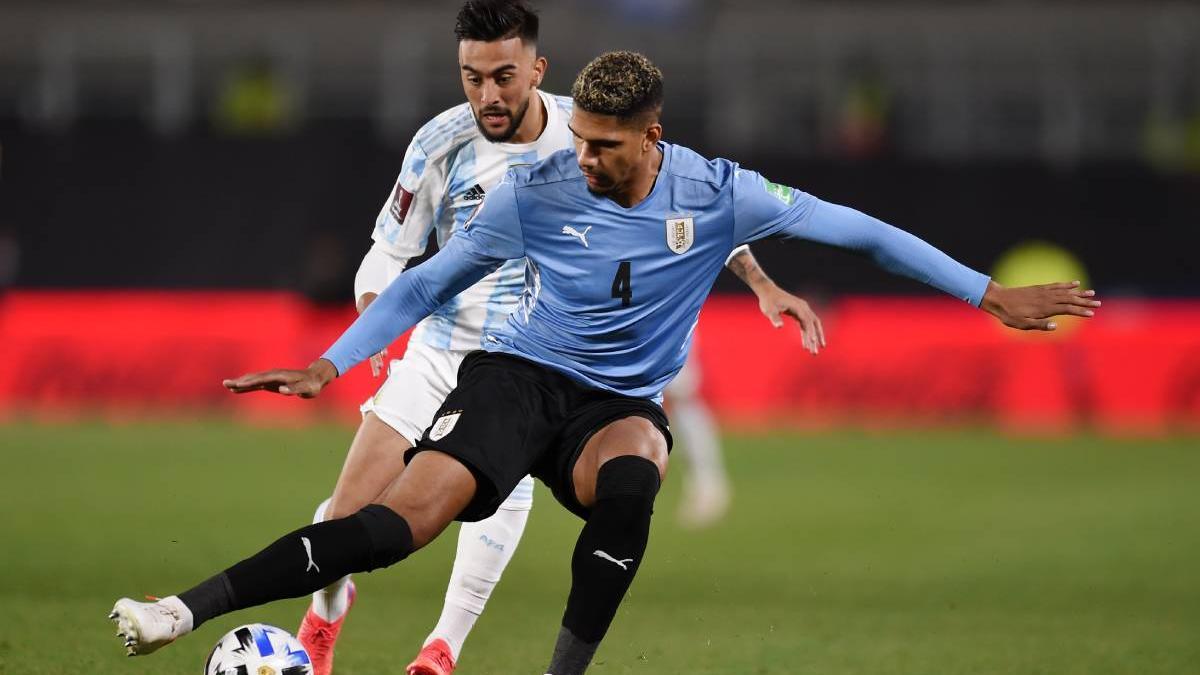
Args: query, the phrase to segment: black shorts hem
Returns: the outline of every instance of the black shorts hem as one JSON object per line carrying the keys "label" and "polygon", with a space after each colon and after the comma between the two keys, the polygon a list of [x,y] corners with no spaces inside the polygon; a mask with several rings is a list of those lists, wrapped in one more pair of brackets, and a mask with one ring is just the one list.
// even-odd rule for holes
{"label": "black shorts hem", "polygon": [[471,472],[476,482],[475,495],[465,508],[455,517],[455,521],[468,522],[476,522],[487,518],[494,514],[505,498],[498,498],[497,481],[473,463],[470,458],[449,448],[436,447],[419,441],[416,445],[405,451],[405,465],[407,466],[417,454],[429,450],[443,453],[455,459]]}
{"label": "black shorts hem", "polygon": [[590,515],[590,509],[579,502],[574,489],[573,472],[579,458],[590,439],[607,425],[622,419],[637,417],[650,421],[663,435],[669,455],[673,447],[673,440],[666,415],[660,406],[644,399],[615,398],[605,402],[612,404],[612,409],[588,419],[586,427],[579,428],[569,441],[572,447],[569,453],[564,453],[555,470],[556,475],[543,477],[536,474],[550,489],[556,500],[571,513],[586,521]]}

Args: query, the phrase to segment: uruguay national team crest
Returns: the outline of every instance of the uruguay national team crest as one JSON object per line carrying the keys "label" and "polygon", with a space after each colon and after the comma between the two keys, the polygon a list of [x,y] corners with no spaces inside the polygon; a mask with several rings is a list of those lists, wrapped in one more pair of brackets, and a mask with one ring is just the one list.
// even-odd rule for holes
{"label": "uruguay national team crest", "polygon": [[431,427],[429,431],[429,440],[436,441],[442,439],[450,433],[455,427],[463,411],[459,410],[446,413],[437,419]]}
{"label": "uruguay national team crest", "polygon": [[694,240],[694,224],[693,217],[684,217],[670,218],[666,219],[666,238],[668,248],[676,254],[682,254],[686,252],[692,247]]}

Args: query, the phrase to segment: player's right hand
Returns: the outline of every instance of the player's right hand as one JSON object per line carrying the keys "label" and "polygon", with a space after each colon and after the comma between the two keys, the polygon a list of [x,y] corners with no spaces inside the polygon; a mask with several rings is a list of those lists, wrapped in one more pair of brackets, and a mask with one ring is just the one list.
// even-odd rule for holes
{"label": "player's right hand", "polygon": [[327,384],[338,375],[332,363],[324,359],[319,359],[303,370],[294,370],[278,369],[246,374],[237,378],[224,380],[223,385],[234,393],[240,394],[255,391],[269,391],[290,396],[298,396],[302,398],[315,398]]}

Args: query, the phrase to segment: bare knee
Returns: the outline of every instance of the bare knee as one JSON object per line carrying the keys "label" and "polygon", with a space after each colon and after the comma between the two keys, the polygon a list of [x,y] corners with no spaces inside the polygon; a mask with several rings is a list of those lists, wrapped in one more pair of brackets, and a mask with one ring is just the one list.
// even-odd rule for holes
{"label": "bare knee", "polygon": [[357,493],[335,489],[334,493],[325,504],[324,520],[334,520],[352,515],[371,503],[377,503],[382,494],[368,495],[363,492]]}
{"label": "bare knee", "polygon": [[657,467],[660,482],[666,478],[669,457],[666,439],[654,423],[644,417],[627,417],[610,423],[593,435],[586,444],[577,461],[572,474],[577,499],[584,507],[589,507],[594,503],[597,474],[604,464],[618,457],[631,456],[643,458],[653,463]]}
{"label": "bare knee", "polygon": [[359,510],[369,502],[351,505],[337,499],[336,495],[326,501],[323,516],[324,521],[339,519],[351,515]]}
{"label": "bare knee", "polygon": [[350,447],[347,457],[324,514],[324,520],[330,520],[345,517],[353,514],[369,504],[378,502],[386,490],[403,473],[405,452],[412,447],[405,438],[372,414],[367,414],[364,419]]}
{"label": "bare knee", "polygon": [[606,437],[599,451],[599,459],[597,469],[610,460],[622,456],[637,456],[653,462],[658,468],[660,480],[665,478],[668,465],[668,452],[666,440],[657,426],[648,419],[641,417],[630,417],[613,422],[602,430]]}

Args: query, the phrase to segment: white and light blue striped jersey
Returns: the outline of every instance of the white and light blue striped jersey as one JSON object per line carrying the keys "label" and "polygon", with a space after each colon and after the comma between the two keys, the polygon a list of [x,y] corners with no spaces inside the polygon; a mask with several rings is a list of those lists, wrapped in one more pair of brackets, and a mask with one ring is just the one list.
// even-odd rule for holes
{"label": "white and light blue striped jersey", "polygon": [[324,355],[341,372],[369,357],[442,302],[509,259],[527,257],[531,273],[520,304],[505,324],[488,332],[486,349],[514,354],[559,371],[581,383],[635,397],[656,398],[684,364],[700,308],[730,252],[739,245],[767,237],[799,238],[864,252],[883,268],[924,282],[978,306],[990,280],[915,237],[867,215],[770,181],[725,159],[708,160],[682,146],[659,143],[664,157],[650,195],[630,209],[589,191],[573,152],[560,152],[533,166],[514,169],[492,192],[470,221],[429,261],[392,283]]}
{"label": "white and light blue striped jersey", "polygon": [[[423,253],[432,231],[440,248],[466,220],[510,168],[534,163],[557,151],[573,147],[568,125],[573,100],[537,91],[547,110],[546,126],[536,142],[522,144],[489,142],[479,131],[469,104],[463,103],[436,116],[416,133],[407,151],[392,194],[379,213],[372,237],[377,246],[382,244],[393,258],[404,262]],[[525,260],[512,260],[446,303],[417,325],[410,339],[439,349],[468,350],[481,348],[483,332],[498,328],[515,307],[524,285]]]}

